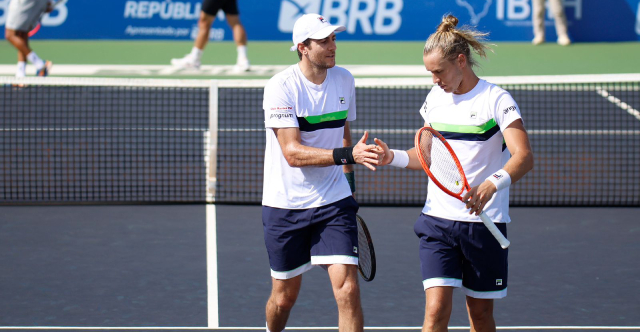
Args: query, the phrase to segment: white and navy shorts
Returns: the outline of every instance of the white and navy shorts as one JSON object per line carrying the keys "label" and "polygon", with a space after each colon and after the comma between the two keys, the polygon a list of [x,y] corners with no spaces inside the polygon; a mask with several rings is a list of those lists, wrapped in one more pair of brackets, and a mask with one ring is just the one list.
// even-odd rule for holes
{"label": "white and navy shorts", "polygon": [[341,264],[358,265],[358,247],[356,216],[359,207],[354,197],[351,196],[325,206],[307,209],[283,209],[263,206],[262,215],[265,245],[268,253],[271,270],[271,276],[276,279],[289,279],[297,276],[309,270],[315,265]]}
{"label": "white and navy shorts", "polygon": [[[508,249],[503,249],[483,223],[477,222],[460,222],[421,214],[414,226],[414,231],[420,239],[420,257],[424,289],[440,286],[461,287],[467,296],[482,299],[494,299],[506,297],[507,291],[508,257]],[[506,236],[506,223],[499,223],[495,225]]]}

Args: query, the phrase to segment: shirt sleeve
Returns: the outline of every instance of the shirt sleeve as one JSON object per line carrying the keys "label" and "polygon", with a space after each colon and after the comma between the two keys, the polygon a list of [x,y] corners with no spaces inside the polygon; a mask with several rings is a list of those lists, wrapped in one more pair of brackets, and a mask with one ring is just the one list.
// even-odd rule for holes
{"label": "shirt sleeve", "polygon": [[495,112],[494,116],[496,121],[499,126],[501,131],[503,131],[514,121],[522,118],[518,105],[509,93],[503,90],[497,94],[494,112]]}
{"label": "shirt sleeve", "polygon": [[265,117],[265,128],[282,128],[299,127],[295,107],[295,100],[287,93],[285,85],[276,81],[270,81],[264,88],[263,106]]}

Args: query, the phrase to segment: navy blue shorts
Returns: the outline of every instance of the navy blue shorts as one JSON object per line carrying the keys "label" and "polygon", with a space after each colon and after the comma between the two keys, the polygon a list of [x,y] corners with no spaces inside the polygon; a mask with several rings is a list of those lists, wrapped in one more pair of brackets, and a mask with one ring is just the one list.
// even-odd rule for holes
{"label": "navy blue shorts", "polygon": [[216,16],[218,11],[221,10],[227,15],[239,15],[239,13],[236,0],[203,0],[201,10],[207,14],[212,16]]}
{"label": "navy blue shorts", "polygon": [[283,209],[263,206],[262,215],[265,245],[268,253],[272,277],[279,279],[290,279],[312,268],[313,265],[341,264],[358,265],[358,247],[356,216],[359,207],[354,197],[350,196],[339,201],[321,207],[306,209]]}
{"label": "navy blue shorts", "polygon": [[[414,226],[414,231],[420,239],[420,256],[424,290],[439,286],[462,287],[466,295],[476,298],[485,299],[493,299],[506,297],[507,291],[508,257],[508,249],[502,249],[497,241],[483,223],[471,222],[460,222],[421,214]],[[495,225],[506,236],[506,223],[500,223]]]}

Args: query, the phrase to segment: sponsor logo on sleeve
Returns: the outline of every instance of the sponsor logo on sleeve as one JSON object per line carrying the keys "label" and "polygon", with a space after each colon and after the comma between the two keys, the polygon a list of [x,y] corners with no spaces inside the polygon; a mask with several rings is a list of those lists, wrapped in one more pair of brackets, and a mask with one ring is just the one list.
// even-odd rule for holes
{"label": "sponsor logo on sleeve", "polygon": [[503,113],[506,115],[508,112],[517,110],[518,109],[514,106],[511,106],[503,110]]}
{"label": "sponsor logo on sleeve", "polygon": [[270,119],[274,119],[275,118],[279,119],[288,118],[292,118],[294,117],[293,114],[287,113],[274,113],[270,115]]}
{"label": "sponsor logo on sleeve", "polygon": [[345,104],[345,98],[343,97],[339,97],[340,103],[341,104]]}

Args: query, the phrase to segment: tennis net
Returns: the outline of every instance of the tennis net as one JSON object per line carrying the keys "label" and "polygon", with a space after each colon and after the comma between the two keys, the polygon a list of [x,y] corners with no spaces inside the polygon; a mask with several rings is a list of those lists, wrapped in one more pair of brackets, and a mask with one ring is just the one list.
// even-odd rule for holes
{"label": "tennis net", "polygon": [[[264,80],[169,80],[70,78],[22,78],[0,77],[0,204],[103,203],[192,203],[203,202],[260,204],[262,193],[265,134],[262,104]],[[636,175],[640,162],[640,75],[590,75],[547,77],[492,77],[486,79],[507,89],[519,104],[535,155],[535,169],[511,187],[511,204],[519,206],[640,206],[640,177]],[[412,148],[414,134],[423,123],[418,111],[432,85],[429,78],[412,79],[356,79],[358,118],[351,126],[355,142],[367,129],[370,138],[377,137],[400,149]],[[384,167],[375,172],[356,166],[357,200],[364,205],[423,205],[428,179],[423,172]]]}

